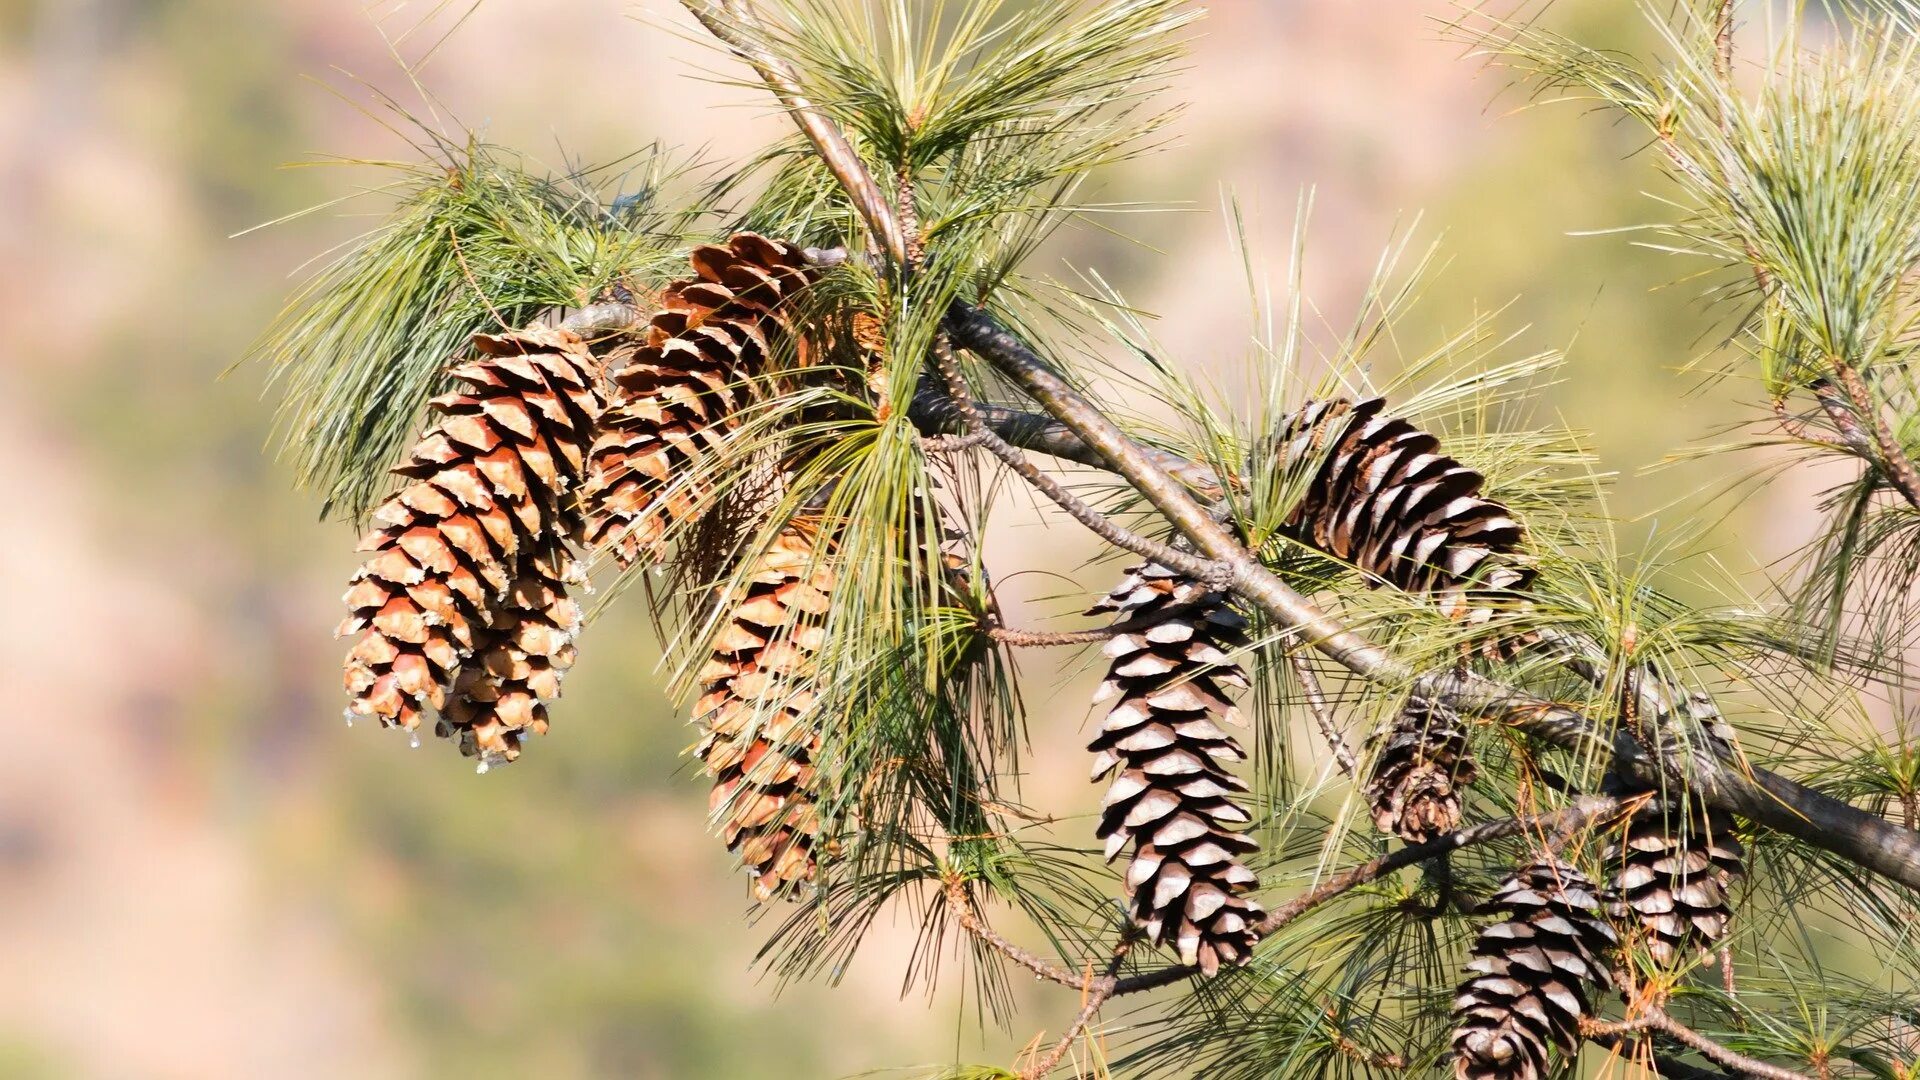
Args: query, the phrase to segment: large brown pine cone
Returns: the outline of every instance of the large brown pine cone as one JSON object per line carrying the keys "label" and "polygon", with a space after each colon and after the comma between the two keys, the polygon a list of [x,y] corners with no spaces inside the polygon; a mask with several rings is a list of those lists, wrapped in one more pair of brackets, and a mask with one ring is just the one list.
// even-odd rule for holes
{"label": "large brown pine cone", "polygon": [[741,595],[730,597],[731,614],[715,637],[712,656],[697,676],[703,693],[693,713],[702,736],[695,750],[713,781],[709,806],[726,842],[752,876],[754,894],[763,901],[812,879],[817,869],[816,843],[820,829],[814,760],[822,741],[815,694],[807,684],[825,637],[824,621],[835,581],[821,554],[822,539],[815,527],[798,522],[781,533],[757,560]]}
{"label": "large brown pine cone", "polygon": [[1374,579],[1411,592],[1435,593],[1448,616],[1478,623],[1491,619],[1490,596],[1524,589],[1534,574],[1517,554],[1524,529],[1503,506],[1479,496],[1483,476],[1440,452],[1438,439],[1400,418],[1380,416],[1385,400],[1372,397],[1354,404],[1342,399],[1314,400],[1288,418],[1275,436],[1275,448],[1288,463],[1319,461],[1306,490],[1287,523],[1298,540],[1357,566]]}
{"label": "large brown pine cone", "polygon": [[803,252],[792,245],[741,232],[722,246],[701,246],[690,254],[694,277],[668,285],[644,341],[631,362],[613,375],[615,398],[591,447],[588,540],[596,548],[608,545],[623,565],[641,557],[656,558],[667,528],[697,511],[701,495],[689,478],[699,457],[724,442],[751,392],[751,380],[766,373],[785,337],[788,302],[814,278]]}
{"label": "large brown pine cone", "polygon": [[1233,798],[1247,787],[1227,770],[1246,754],[1218,723],[1239,719],[1221,686],[1247,686],[1243,671],[1229,662],[1226,650],[1242,645],[1245,621],[1227,606],[1226,596],[1165,568],[1149,564],[1130,569],[1124,581],[1092,611],[1118,613],[1116,624],[1128,627],[1105,645],[1111,665],[1095,703],[1117,699],[1089,748],[1096,753],[1093,779],[1111,778],[1097,832],[1111,861],[1132,840],[1135,850],[1126,874],[1132,917],[1153,942],[1175,945],[1182,959],[1211,975],[1222,964],[1244,963],[1250,956],[1262,910],[1248,895],[1257,880],[1241,859],[1258,846],[1239,830],[1251,817]]}
{"label": "large brown pine cone", "polygon": [[1455,1075],[1462,1080],[1541,1080],[1551,1074],[1551,1049],[1570,1055],[1579,1047],[1581,1019],[1591,1014],[1590,990],[1613,985],[1606,957],[1618,940],[1602,915],[1608,899],[1575,867],[1554,858],[1523,867],[1496,891],[1486,906],[1505,913],[1506,919],[1483,929],[1473,945],[1469,979],[1459,988],[1454,1005],[1456,1027],[1452,1037]]}
{"label": "large brown pine cone", "polygon": [[[574,503],[592,430],[604,407],[598,362],[579,337],[562,329],[535,328],[474,338],[478,356],[450,373],[462,388],[432,401],[438,420],[396,473],[410,481],[372,513],[376,526],[360,546],[371,553],[344,597],[350,612],[338,633],[359,636],[345,663],[345,686],[353,698],[348,714],[377,717],[383,725],[418,729],[424,707],[447,708],[455,670],[491,641],[487,634],[533,556],[565,541],[578,527]],[[480,743],[461,740],[468,753],[481,753]]]}
{"label": "large brown pine cone", "polygon": [[1613,874],[1612,886],[1618,897],[1616,913],[1641,929],[1641,939],[1650,957],[1664,967],[1695,954],[1709,954],[1726,933],[1731,917],[1731,888],[1744,874],[1744,848],[1735,835],[1731,816],[1690,801],[1686,808],[1629,821],[1605,854],[1606,864]]}
{"label": "large brown pine cone", "polygon": [[1409,700],[1393,727],[1383,735],[1365,790],[1376,828],[1414,843],[1421,843],[1458,828],[1461,818],[1461,789],[1474,780],[1478,770],[1469,750],[1466,727],[1459,716],[1445,707]]}

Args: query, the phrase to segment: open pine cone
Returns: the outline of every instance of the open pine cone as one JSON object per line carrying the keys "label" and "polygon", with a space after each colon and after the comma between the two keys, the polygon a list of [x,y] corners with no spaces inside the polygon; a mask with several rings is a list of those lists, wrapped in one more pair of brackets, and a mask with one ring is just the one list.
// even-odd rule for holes
{"label": "open pine cone", "polygon": [[1249,960],[1262,910],[1247,896],[1257,881],[1241,859],[1258,846],[1239,830],[1251,817],[1234,799],[1247,788],[1227,769],[1246,754],[1218,723],[1237,720],[1237,712],[1222,692],[1223,685],[1246,687],[1246,676],[1224,651],[1241,645],[1244,620],[1227,606],[1226,596],[1165,568],[1147,564],[1130,569],[1124,581],[1092,610],[1115,613],[1128,630],[1113,637],[1103,649],[1112,666],[1094,701],[1116,700],[1089,749],[1095,752],[1094,780],[1111,777],[1098,830],[1110,861],[1131,841],[1135,852],[1126,873],[1133,919],[1154,943],[1174,944],[1183,960],[1211,974],[1220,966]]}
{"label": "open pine cone", "polygon": [[[535,328],[474,338],[478,356],[451,372],[462,388],[431,402],[438,421],[395,472],[410,481],[371,514],[376,526],[360,546],[372,554],[353,578],[345,599],[349,612],[338,633],[359,636],[345,663],[345,686],[354,697],[348,714],[377,717],[383,725],[418,729],[425,707],[444,709],[441,735],[460,734],[463,752],[509,759],[518,752],[518,730],[541,724],[532,706],[486,720],[453,686],[456,671],[476,653],[492,649],[523,599],[536,603],[552,628],[570,637],[578,616],[563,599],[565,545],[579,534],[574,494],[583,472],[586,447],[604,406],[598,362],[579,337],[562,329]],[[570,644],[542,641],[546,659],[571,663]],[[537,680],[540,697],[558,693],[558,678]],[[520,661],[487,660],[487,666],[518,670]],[[521,583],[536,580],[556,594],[523,588]]]}
{"label": "open pine cone", "polygon": [[750,233],[739,233],[722,246],[700,246],[690,254],[695,276],[668,285],[645,338],[628,365],[613,374],[615,398],[591,447],[588,538],[595,548],[609,547],[623,564],[642,558],[656,558],[669,526],[699,511],[700,495],[690,475],[698,459],[723,443],[750,397],[753,379],[766,373],[786,337],[791,298],[811,282],[813,275],[800,248]]}
{"label": "open pine cone", "polygon": [[1486,906],[1505,913],[1506,919],[1482,929],[1473,946],[1468,978],[1455,998],[1454,1069],[1459,1080],[1543,1080],[1552,1074],[1550,1050],[1573,1054],[1580,1042],[1579,1023],[1591,1013],[1590,990],[1611,988],[1613,978],[1605,956],[1618,941],[1602,914],[1608,899],[1576,867],[1551,857],[1522,868],[1496,891]]}

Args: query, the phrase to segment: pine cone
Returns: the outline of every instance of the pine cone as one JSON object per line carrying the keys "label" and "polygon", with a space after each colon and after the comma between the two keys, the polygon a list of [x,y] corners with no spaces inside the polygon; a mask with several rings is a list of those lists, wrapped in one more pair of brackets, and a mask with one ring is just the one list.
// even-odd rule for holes
{"label": "pine cone", "polygon": [[1451,617],[1482,624],[1493,616],[1486,602],[1491,595],[1525,589],[1534,573],[1514,554],[1524,536],[1521,525],[1501,505],[1478,496],[1483,476],[1438,452],[1439,440],[1402,419],[1379,416],[1385,400],[1375,397],[1354,404],[1340,398],[1311,402],[1284,422],[1274,442],[1284,461],[1297,464],[1319,456],[1319,466],[1287,524],[1300,541],[1357,566],[1373,578],[1410,592],[1440,594],[1442,609]]}
{"label": "pine cone", "polygon": [[815,801],[815,757],[822,741],[814,694],[805,684],[826,634],[822,623],[835,581],[818,554],[821,539],[814,528],[798,523],[782,532],[761,556],[714,643],[712,656],[698,676],[703,693],[693,713],[702,735],[695,751],[714,782],[709,804],[729,849],[737,854],[752,877],[755,896],[763,901],[811,879],[817,870],[816,845],[820,824]]}
{"label": "pine cone", "polygon": [[783,304],[813,279],[801,249],[747,232],[734,235],[725,247],[701,246],[690,254],[695,277],[668,285],[644,342],[630,363],[614,375],[615,399],[591,448],[588,539],[594,547],[610,546],[622,564],[656,556],[668,526],[695,513],[700,499],[686,478],[701,455],[722,443],[750,394],[750,380],[767,370],[787,324]]}
{"label": "pine cone", "polygon": [[[455,671],[473,653],[490,645],[489,630],[535,552],[548,552],[577,527],[570,494],[582,474],[586,444],[604,407],[598,363],[578,336],[561,329],[533,328],[496,336],[475,336],[476,357],[450,373],[465,388],[433,400],[438,422],[395,472],[411,481],[372,513],[377,526],[360,545],[373,553],[354,577],[344,600],[351,611],[338,633],[360,635],[345,664],[345,687],[354,696],[348,715],[374,716],[386,726],[418,729],[423,706],[446,707]],[[463,742],[469,754],[481,747]]]}
{"label": "pine cone", "polygon": [[1131,839],[1135,850],[1126,875],[1133,919],[1155,943],[1175,945],[1184,963],[1197,964],[1210,976],[1222,963],[1242,964],[1250,957],[1262,909],[1246,896],[1257,880],[1241,859],[1258,845],[1235,829],[1251,817],[1232,797],[1247,787],[1226,769],[1247,755],[1215,721],[1239,721],[1235,707],[1222,695],[1221,684],[1245,687],[1248,681],[1239,666],[1228,663],[1226,649],[1242,645],[1245,621],[1227,606],[1225,596],[1161,566],[1131,567],[1122,584],[1092,610],[1117,613],[1128,629],[1109,640],[1103,651],[1113,661],[1095,703],[1118,698],[1089,749],[1095,752],[1094,780],[1112,775],[1098,829],[1110,862]]}
{"label": "pine cone", "polygon": [[1455,1075],[1462,1080],[1536,1080],[1549,1075],[1549,1047],[1571,1055],[1580,1044],[1579,1022],[1590,1013],[1589,988],[1610,988],[1613,980],[1605,956],[1618,940],[1601,915],[1606,899],[1577,868],[1555,859],[1528,865],[1506,881],[1487,902],[1490,908],[1505,912],[1508,918],[1481,930],[1466,970],[1474,974],[1457,990],[1453,1040]]}
{"label": "pine cone", "polygon": [[1443,707],[1410,700],[1393,727],[1384,735],[1365,789],[1376,828],[1413,843],[1421,843],[1458,828],[1461,818],[1460,788],[1474,781],[1478,771],[1469,751],[1466,728],[1458,715]]}
{"label": "pine cone", "polygon": [[1647,952],[1657,964],[1668,966],[1692,953],[1709,954],[1724,935],[1731,919],[1730,892],[1735,881],[1744,876],[1744,849],[1735,835],[1730,815],[1693,803],[1685,809],[1629,821],[1604,858],[1614,873],[1612,885],[1619,898],[1614,913],[1643,928]]}

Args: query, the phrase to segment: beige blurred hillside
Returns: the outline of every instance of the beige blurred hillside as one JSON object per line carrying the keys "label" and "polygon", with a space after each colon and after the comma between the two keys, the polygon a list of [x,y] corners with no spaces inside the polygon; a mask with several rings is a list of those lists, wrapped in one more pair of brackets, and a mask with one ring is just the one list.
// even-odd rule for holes
{"label": "beige blurred hillside", "polygon": [[[755,971],[746,889],[703,828],[704,795],[679,756],[689,734],[659,687],[655,646],[637,609],[593,626],[551,733],[513,767],[482,777],[443,745],[410,751],[405,736],[342,724],[334,625],[354,542],[266,451],[272,418],[261,371],[238,362],[311,257],[370,223],[327,214],[231,239],[247,227],[353,191],[379,176],[342,168],[280,169],[320,154],[374,159],[412,153],[383,124],[370,85],[425,113],[380,36],[416,24],[432,5],[325,0],[0,0],[0,434],[0,671],[8,749],[0,758],[0,1077],[827,1077],[907,1063],[1007,1059],[1038,1025],[1059,1026],[1064,1002],[1038,993],[1015,1033],[987,1032],[899,989],[909,931],[883,928],[841,987],[778,987]],[[1220,0],[1176,92],[1189,103],[1174,149],[1109,177],[1110,197],[1184,205],[1185,211],[1128,219],[1147,247],[1076,231],[1048,251],[1040,272],[1090,265],[1152,312],[1171,352],[1224,377],[1247,350],[1249,304],[1220,203],[1237,195],[1279,282],[1301,189],[1318,189],[1307,280],[1328,316],[1341,320],[1384,242],[1418,213],[1450,262],[1406,332],[1434,337],[1497,305],[1526,348],[1572,347],[1565,381],[1543,393],[1624,477],[1615,509],[1638,514],[1686,491],[1687,477],[1632,473],[1739,416],[1727,392],[1675,371],[1710,342],[1674,265],[1618,236],[1572,236],[1649,220],[1654,173],[1630,134],[1571,107],[1536,110],[1437,33],[1444,5],[1333,0]],[[668,0],[487,0],[420,71],[447,118],[550,164],[612,158],[654,139],[735,157],[781,129],[759,95],[698,76],[720,63]],[[1087,682],[1071,657],[1026,660],[1035,744],[1029,800],[1070,815],[1095,805],[1079,751]],[[1778,492],[1719,526],[1729,562],[1792,545],[1768,508]],[[1026,575],[1007,587],[1029,621],[1070,611],[1060,579]],[[1637,33],[1632,4],[1565,3],[1601,37]],[[1017,509],[991,543],[1011,565],[1043,542]],[[1058,528],[1044,539],[1049,567],[1073,574],[1093,545]],[[444,16],[397,48],[410,59],[452,21]]]}

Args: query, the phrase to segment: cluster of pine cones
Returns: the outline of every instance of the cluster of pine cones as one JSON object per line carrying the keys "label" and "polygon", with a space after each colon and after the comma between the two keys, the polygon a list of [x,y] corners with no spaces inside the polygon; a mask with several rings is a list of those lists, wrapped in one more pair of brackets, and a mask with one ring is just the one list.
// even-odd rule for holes
{"label": "cluster of pine cones", "polygon": [[[528,732],[540,733],[574,655],[582,556],[605,550],[623,563],[660,560],[670,528],[703,511],[697,464],[724,447],[760,382],[785,356],[804,362],[810,344],[793,324],[794,298],[816,278],[801,250],[789,244],[746,233],[692,252],[692,276],[667,286],[646,330],[590,343],[565,330],[537,327],[476,338],[474,356],[451,372],[459,389],[432,402],[433,418],[361,547],[370,554],[346,592],[350,712],[417,733],[433,710],[436,730],[486,766],[515,759]],[[1157,565],[1135,566],[1092,611],[1114,616],[1097,703],[1111,702],[1092,743],[1094,779],[1108,784],[1097,828],[1110,861],[1132,847],[1124,877],[1129,914],[1144,936],[1207,974],[1248,961],[1262,930],[1245,785],[1232,770],[1247,755],[1226,727],[1240,722],[1229,692],[1248,685],[1234,654],[1245,647],[1246,622],[1225,592]],[[1486,905],[1502,919],[1481,931],[1456,1002],[1455,1069],[1461,1078],[1535,1078],[1575,1046],[1623,932],[1660,966],[1710,952],[1723,937],[1742,852],[1726,816],[1689,806],[1626,823],[1604,858],[1612,877],[1604,889],[1554,855],[1514,873]],[[835,584],[832,529],[797,519],[742,567],[698,678],[696,753],[712,780],[712,815],[762,899],[790,893],[816,875],[823,846],[815,789],[823,729],[809,681]],[[1369,583],[1429,595],[1450,618],[1483,625],[1532,581],[1518,521],[1480,493],[1482,476],[1440,452],[1437,438],[1385,413],[1382,400],[1310,402],[1280,426],[1266,450],[1308,475],[1286,527],[1294,540],[1352,565]],[[1378,829],[1417,845],[1461,827],[1464,791],[1476,778],[1467,721],[1438,704],[1413,699],[1375,740],[1363,791]]]}

